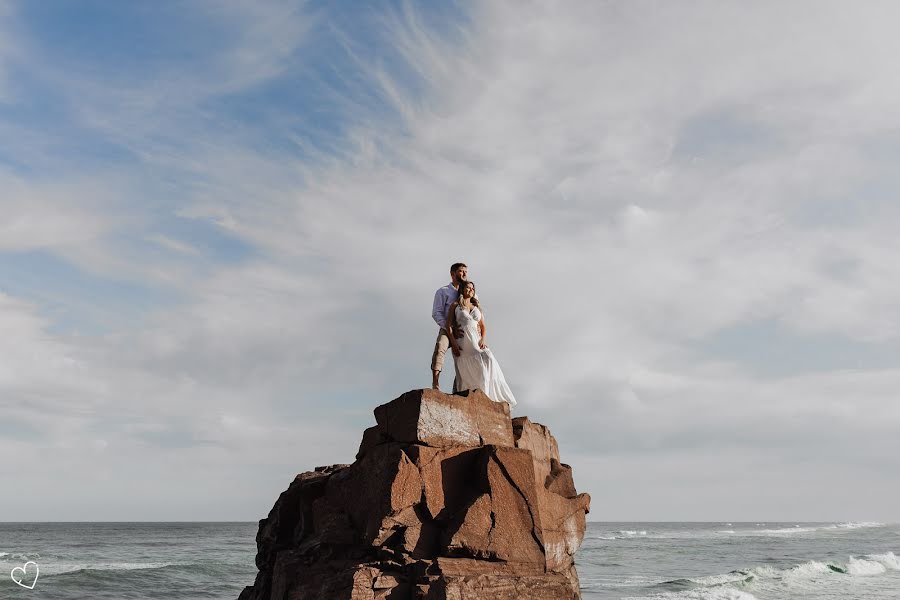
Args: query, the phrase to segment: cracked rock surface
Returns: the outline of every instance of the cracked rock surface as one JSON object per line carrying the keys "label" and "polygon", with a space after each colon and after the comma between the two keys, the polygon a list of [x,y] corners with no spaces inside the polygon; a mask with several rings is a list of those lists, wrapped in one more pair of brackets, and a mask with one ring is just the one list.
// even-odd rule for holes
{"label": "cracked rock surface", "polygon": [[450,396],[431,389],[413,390],[375,409],[376,425],[366,430],[354,464],[323,467],[296,476],[258,528],[257,580],[242,591],[239,600],[557,600],[581,599],[573,558],[583,539],[590,496],[576,493],[571,467],[560,462],[557,443],[546,427],[522,417],[511,419],[507,404],[493,402],[479,390]]}

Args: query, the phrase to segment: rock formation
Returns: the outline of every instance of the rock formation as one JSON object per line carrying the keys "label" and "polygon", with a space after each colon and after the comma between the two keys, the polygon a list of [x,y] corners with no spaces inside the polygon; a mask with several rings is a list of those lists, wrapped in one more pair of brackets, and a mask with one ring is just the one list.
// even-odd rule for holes
{"label": "rock formation", "polygon": [[479,390],[450,396],[435,390],[413,390],[375,409],[376,425],[366,430],[354,464],[322,467],[297,476],[259,525],[256,563],[259,570],[255,584],[244,589],[238,600],[526,600],[576,600],[581,598],[573,559],[583,537],[590,496],[576,493],[570,466],[560,463],[557,444],[547,428],[522,417],[511,419],[507,404],[493,402]]}

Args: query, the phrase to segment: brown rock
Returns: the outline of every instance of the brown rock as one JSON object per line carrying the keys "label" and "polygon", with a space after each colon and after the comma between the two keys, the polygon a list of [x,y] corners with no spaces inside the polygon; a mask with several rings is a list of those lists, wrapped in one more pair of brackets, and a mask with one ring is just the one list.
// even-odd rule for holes
{"label": "brown rock", "polygon": [[479,469],[487,483],[487,491],[476,498],[457,519],[459,526],[450,538],[447,548],[448,555],[537,564],[545,564],[537,490],[534,482],[533,461],[529,451],[512,448],[488,446],[483,449]]}
{"label": "brown rock", "polygon": [[384,547],[400,554],[400,558],[407,556],[414,559],[423,558],[433,558],[437,550],[435,526],[419,513],[423,510],[418,506],[410,506],[395,515],[385,517],[382,521],[378,536],[371,542],[373,546]]}
{"label": "brown rock", "polygon": [[568,578],[564,574],[546,573],[541,575],[524,576],[484,575],[456,577],[450,576],[441,577],[429,586],[425,600],[472,600],[479,599],[502,600],[577,600],[581,598],[577,587],[573,588]]}
{"label": "brown rock", "polygon": [[444,448],[435,448],[419,445],[412,445],[406,451],[420,473],[423,482],[425,506],[431,519],[445,520],[469,503],[484,487],[482,479],[476,476],[482,449],[462,446],[456,446]]}
{"label": "brown rock", "polygon": [[410,587],[401,573],[385,573],[376,564],[358,564],[347,560],[324,561],[307,566],[287,552],[285,556],[280,555],[275,567],[271,596],[247,596],[260,599],[309,600],[338,599],[353,600],[374,600],[410,598]]}
{"label": "brown rock", "polygon": [[517,417],[512,420],[514,435],[515,447],[530,450],[534,458],[535,478],[537,482],[544,483],[552,469],[551,461],[555,459],[559,463],[559,452],[557,442],[544,425],[532,422],[526,417]]}
{"label": "brown rock", "polygon": [[480,392],[452,396],[429,390],[416,390],[376,409],[377,425],[365,431],[356,460],[352,465],[337,465],[298,475],[259,526],[257,564],[260,570],[253,585],[243,589],[239,600],[490,600],[577,600],[580,596],[573,558],[582,540],[590,497],[576,492],[571,467],[560,462],[556,441],[545,426],[520,418],[515,420],[515,431],[506,405],[493,403]]}
{"label": "brown rock", "polygon": [[[495,506],[496,523],[494,538],[526,549],[534,542],[535,548],[542,553],[543,542],[538,489],[532,468],[533,462],[531,453],[526,450],[512,448],[495,447],[487,449],[487,473],[490,490]],[[523,556],[522,560],[538,560],[542,558],[536,553],[527,557]],[[508,532],[502,527],[506,524],[510,524]],[[505,560],[518,560],[513,555]]]}
{"label": "brown rock", "polygon": [[[358,537],[353,528],[348,514],[342,510],[326,497],[321,497],[312,502],[313,526],[317,533],[316,540],[325,544],[350,545],[356,542]],[[315,546],[308,544],[307,549],[311,551],[317,551],[319,546]]]}
{"label": "brown rock", "polygon": [[395,575],[380,574],[376,578],[373,585],[373,588],[378,590],[383,589],[390,589],[396,587],[400,582]]}
{"label": "brown rock", "polygon": [[501,561],[483,561],[464,558],[438,557],[434,563],[436,567],[433,571],[448,576],[458,576],[462,577],[476,575],[489,575],[496,574],[512,576],[529,575],[540,575],[546,572],[542,564]]}
{"label": "brown rock", "polygon": [[384,433],[380,426],[376,425],[365,429],[356,458],[357,460],[363,457],[363,456],[368,450],[377,445],[391,441]]}
{"label": "brown rock", "polygon": [[571,466],[560,463],[557,442],[546,426],[530,421],[526,416],[512,419],[517,448],[529,449],[532,453],[536,480],[543,483],[538,492],[546,558],[547,571],[564,571],[573,567],[575,555],[583,539],[586,525],[585,514],[589,512],[590,498],[587,494],[578,495],[573,481]]}
{"label": "brown rock", "polygon": [[494,402],[479,390],[449,396],[433,388],[408,392],[394,400],[375,409],[376,420],[384,435],[397,442],[414,443],[437,447],[456,446],[479,446],[485,444],[514,446],[508,404]]}
{"label": "brown rock", "polygon": [[370,545],[383,534],[382,529],[384,520],[419,502],[422,496],[422,481],[418,470],[412,463],[399,445],[394,443],[376,446],[361,459],[329,480],[324,498],[334,509],[346,513],[361,543]]}
{"label": "brown rock", "polygon": [[550,474],[544,479],[544,486],[548,491],[566,498],[573,498],[577,495],[572,474],[572,468],[568,465],[559,463],[558,459],[552,458]]}
{"label": "brown rock", "polygon": [[315,471],[297,475],[287,490],[281,494],[266,519],[261,520],[257,536],[258,553],[256,559],[257,567],[262,571],[271,570],[275,560],[275,556],[278,551],[292,547],[299,538],[312,533],[313,529],[312,506],[313,502],[324,493],[327,482],[332,475],[348,467],[347,465],[336,465],[329,467],[322,467]]}
{"label": "brown rock", "polygon": [[492,554],[491,534],[493,530],[494,522],[493,504],[490,494],[485,493],[478,496],[457,518],[457,529],[452,533],[446,548],[446,555],[489,560],[497,558],[496,553]]}
{"label": "brown rock", "polygon": [[542,519],[546,558],[547,571],[562,571],[574,565],[574,557],[583,540],[586,524],[585,514],[589,511],[590,497],[586,494],[582,494],[570,499],[550,493],[546,493],[543,498],[542,507]]}

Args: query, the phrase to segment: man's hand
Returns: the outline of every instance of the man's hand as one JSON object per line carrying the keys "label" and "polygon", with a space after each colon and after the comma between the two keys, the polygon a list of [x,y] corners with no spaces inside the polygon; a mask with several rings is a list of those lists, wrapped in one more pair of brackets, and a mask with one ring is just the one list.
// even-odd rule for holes
{"label": "man's hand", "polygon": [[487,346],[486,342],[484,338],[483,337],[480,341],[479,339],[479,348],[482,349],[482,350],[487,348]]}

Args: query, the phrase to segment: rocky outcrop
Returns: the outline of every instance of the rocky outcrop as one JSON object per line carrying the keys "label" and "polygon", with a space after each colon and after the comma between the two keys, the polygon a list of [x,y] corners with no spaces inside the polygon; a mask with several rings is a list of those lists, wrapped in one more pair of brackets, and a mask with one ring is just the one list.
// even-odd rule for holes
{"label": "rocky outcrop", "polygon": [[573,558],[583,539],[590,497],[576,492],[570,467],[560,462],[557,443],[547,428],[522,417],[511,420],[508,405],[493,402],[479,390],[450,396],[434,390],[415,390],[375,409],[376,425],[366,430],[354,464],[323,467],[297,476],[258,527],[257,581],[243,590],[238,600],[528,600],[575,600],[581,597]]}

